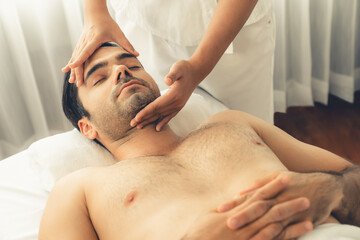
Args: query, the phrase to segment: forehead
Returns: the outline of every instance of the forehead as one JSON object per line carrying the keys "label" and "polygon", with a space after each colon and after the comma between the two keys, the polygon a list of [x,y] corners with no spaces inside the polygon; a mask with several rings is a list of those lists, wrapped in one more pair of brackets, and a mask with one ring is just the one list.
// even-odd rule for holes
{"label": "forehead", "polygon": [[109,61],[109,60],[113,59],[120,54],[125,53],[130,53],[120,47],[114,47],[110,46],[108,47],[102,47],[96,50],[88,59],[85,63],[84,66],[84,70],[85,70],[89,67],[94,65],[97,63],[105,61]]}

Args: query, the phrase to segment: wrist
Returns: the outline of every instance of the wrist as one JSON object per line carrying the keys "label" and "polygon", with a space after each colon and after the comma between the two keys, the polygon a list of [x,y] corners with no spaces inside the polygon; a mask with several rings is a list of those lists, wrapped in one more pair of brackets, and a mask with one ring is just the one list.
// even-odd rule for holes
{"label": "wrist", "polygon": [[193,56],[189,58],[188,61],[189,62],[196,73],[197,77],[196,78],[198,81],[197,80],[196,85],[200,84],[201,81],[206,78],[207,75],[211,72],[212,68],[209,68],[209,67],[208,63],[204,60],[197,58],[199,57]]}
{"label": "wrist", "polygon": [[106,0],[96,0],[98,1],[92,0],[85,0],[84,3],[84,25],[93,25],[97,23],[107,21],[109,18],[112,19],[109,12],[107,7]]}
{"label": "wrist", "polygon": [[320,173],[325,179],[325,183],[328,183],[329,189],[330,187],[332,194],[333,192],[332,204],[331,206],[332,212],[336,211],[341,208],[342,199],[344,198],[343,187],[344,182],[342,178],[341,174],[333,172],[329,172],[331,173]]}
{"label": "wrist", "polygon": [[340,204],[334,209],[333,214],[340,222],[353,225],[360,226],[360,208],[359,204],[360,188],[360,167],[356,165],[351,165],[346,168],[338,174],[339,182],[341,184],[342,198]]}

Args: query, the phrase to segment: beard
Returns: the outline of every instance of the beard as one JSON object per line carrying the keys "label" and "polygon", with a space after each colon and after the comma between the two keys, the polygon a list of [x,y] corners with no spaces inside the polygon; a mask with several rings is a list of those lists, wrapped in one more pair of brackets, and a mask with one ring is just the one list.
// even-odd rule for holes
{"label": "beard", "polygon": [[136,116],[136,114],[152,102],[158,97],[155,92],[150,89],[150,91],[144,92],[137,92],[138,88],[139,87],[134,87],[128,90],[128,92],[132,94],[127,100],[124,104],[124,102],[116,105],[122,105],[116,109],[118,109],[118,117],[124,119],[128,119],[130,123],[130,121]]}
{"label": "beard", "polygon": [[[116,106],[119,118],[125,119],[129,119],[129,121],[136,116],[137,113],[145,107],[156,99],[160,95],[159,92],[152,88],[149,83],[142,79],[128,76],[121,78],[118,85],[113,91],[111,96],[112,100]],[[117,94],[123,84],[124,84],[132,80],[140,81],[140,83],[148,89],[148,91],[139,91],[138,93],[139,87],[137,86],[133,87],[127,91],[131,96],[125,100],[120,103],[117,98]]]}
{"label": "beard", "polygon": [[[101,104],[97,110],[97,114],[93,117],[92,121],[96,124],[98,129],[105,133],[107,135],[113,140],[117,140],[122,138],[126,136],[127,131],[132,128],[130,125],[130,121],[135,117],[137,113],[160,96],[158,89],[151,87],[149,83],[142,79],[127,76],[120,80],[118,85],[113,91],[111,95],[111,99],[110,104]],[[131,95],[123,101],[119,101],[117,94],[119,91],[122,85],[132,80],[136,80],[142,83],[141,84],[148,89],[144,91],[143,89],[139,91],[140,87],[134,86],[126,92]]]}

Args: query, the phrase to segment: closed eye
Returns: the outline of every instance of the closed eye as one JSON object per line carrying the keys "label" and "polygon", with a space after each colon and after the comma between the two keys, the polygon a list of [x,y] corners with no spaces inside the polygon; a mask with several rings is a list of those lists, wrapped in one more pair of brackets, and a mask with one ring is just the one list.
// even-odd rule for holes
{"label": "closed eye", "polygon": [[133,67],[129,67],[129,69],[140,69],[142,67],[138,66],[131,66]]}
{"label": "closed eye", "polygon": [[93,87],[94,86],[102,82],[102,81],[106,79],[107,78],[102,78],[98,80],[94,83]]}

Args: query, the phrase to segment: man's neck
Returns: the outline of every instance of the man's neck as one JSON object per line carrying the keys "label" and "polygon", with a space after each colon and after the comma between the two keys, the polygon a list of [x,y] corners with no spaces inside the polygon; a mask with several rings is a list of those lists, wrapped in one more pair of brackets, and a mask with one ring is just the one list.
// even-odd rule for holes
{"label": "man's neck", "polygon": [[150,124],[139,130],[135,128],[129,130],[128,135],[120,139],[109,144],[107,147],[114,156],[119,161],[126,159],[148,156],[153,156],[166,155],[170,153],[178,146],[181,141],[181,137],[177,136],[167,124],[159,133],[155,129],[155,125]]}

